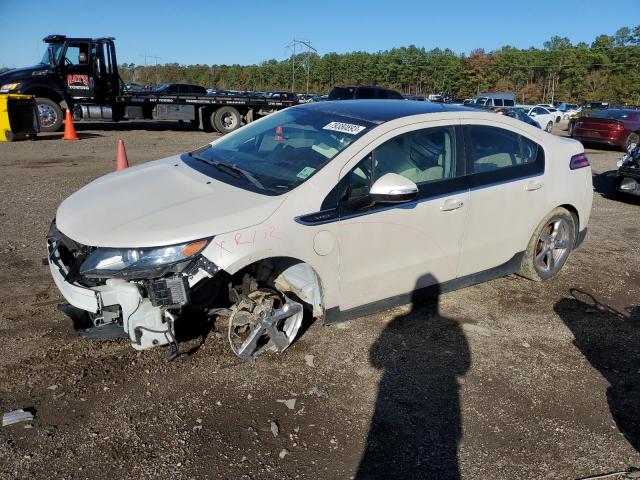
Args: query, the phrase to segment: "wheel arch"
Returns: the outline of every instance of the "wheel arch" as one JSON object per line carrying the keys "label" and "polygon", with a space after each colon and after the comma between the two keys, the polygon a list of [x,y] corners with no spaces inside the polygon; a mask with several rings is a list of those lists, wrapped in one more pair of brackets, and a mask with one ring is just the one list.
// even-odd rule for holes
{"label": "wheel arch", "polygon": [[294,294],[303,302],[309,306],[315,318],[323,319],[325,312],[324,290],[322,280],[316,269],[309,263],[297,258],[286,256],[275,256],[253,259],[241,265],[236,265],[232,272],[226,271],[237,279],[241,279],[246,273],[250,273],[260,281],[271,284],[284,293],[289,292]]}
{"label": "wheel arch", "polygon": [[33,87],[25,91],[25,94],[32,95],[36,97],[40,97],[47,98],[59,104],[63,109],[67,109],[67,104],[63,97],[59,93],[52,89],[44,87]]}

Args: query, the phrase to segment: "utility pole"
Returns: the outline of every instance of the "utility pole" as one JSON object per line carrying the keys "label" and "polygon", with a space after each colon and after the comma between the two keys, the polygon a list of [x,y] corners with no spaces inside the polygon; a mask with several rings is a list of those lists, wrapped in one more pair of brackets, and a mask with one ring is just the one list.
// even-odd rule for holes
{"label": "utility pole", "polygon": [[[291,91],[295,93],[295,81],[296,71],[301,68],[306,74],[306,93],[309,93],[310,70],[312,55],[317,54],[317,50],[312,45],[310,40],[298,39],[294,38],[293,41],[286,46],[287,51],[291,51],[291,66],[292,70],[291,85]],[[297,56],[297,51],[302,52]]]}

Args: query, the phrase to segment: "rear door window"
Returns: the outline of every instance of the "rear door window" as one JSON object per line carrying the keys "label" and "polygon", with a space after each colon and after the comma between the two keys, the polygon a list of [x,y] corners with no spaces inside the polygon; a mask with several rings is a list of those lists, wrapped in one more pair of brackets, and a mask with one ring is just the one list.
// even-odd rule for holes
{"label": "rear door window", "polygon": [[468,171],[475,179],[472,183],[476,185],[511,179],[516,179],[524,176],[540,174],[544,172],[544,150],[535,142],[514,132],[496,127],[480,125],[468,125],[466,129],[466,137],[467,167]]}

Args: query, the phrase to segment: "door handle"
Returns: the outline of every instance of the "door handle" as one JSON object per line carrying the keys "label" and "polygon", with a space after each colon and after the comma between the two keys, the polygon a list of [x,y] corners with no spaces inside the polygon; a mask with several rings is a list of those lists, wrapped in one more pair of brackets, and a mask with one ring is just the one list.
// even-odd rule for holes
{"label": "door handle", "polygon": [[527,183],[526,188],[527,191],[534,191],[539,189],[543,187],[543,182],[539,181],[531,181]]}
{"label": "door handle", "polygon": [[450,211],[455,210],[460,208],[465,204],[462,200],[454,198],[446,200],[440,207],[440,211]]}

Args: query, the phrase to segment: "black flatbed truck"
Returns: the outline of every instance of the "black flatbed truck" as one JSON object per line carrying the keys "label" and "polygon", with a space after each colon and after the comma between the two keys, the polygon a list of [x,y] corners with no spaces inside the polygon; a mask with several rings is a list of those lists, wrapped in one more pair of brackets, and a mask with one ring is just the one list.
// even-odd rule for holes
{"label": "black flatbed truck", "polygon": [[20,93],[34,95],[37,103],[42,131],[58,131],[63,125],[63,110],[69,109],[76,120],[103,121],[116,121],[146,119],[162,121],[169,120],[191,122],[195,127],[208,131],[230,132],[260,117],[295,104],[293,100],[271,99],[259,96],[247,96],[213,95],[188,93],[180,94],[166,94],[149,91],[127,91],[118,73],[114,37],[92,38],[69,38],[63,35],[49,35],[43,39],[48,46],[41,62],[34,66],[11,70],[0,75],[0,93]]}

